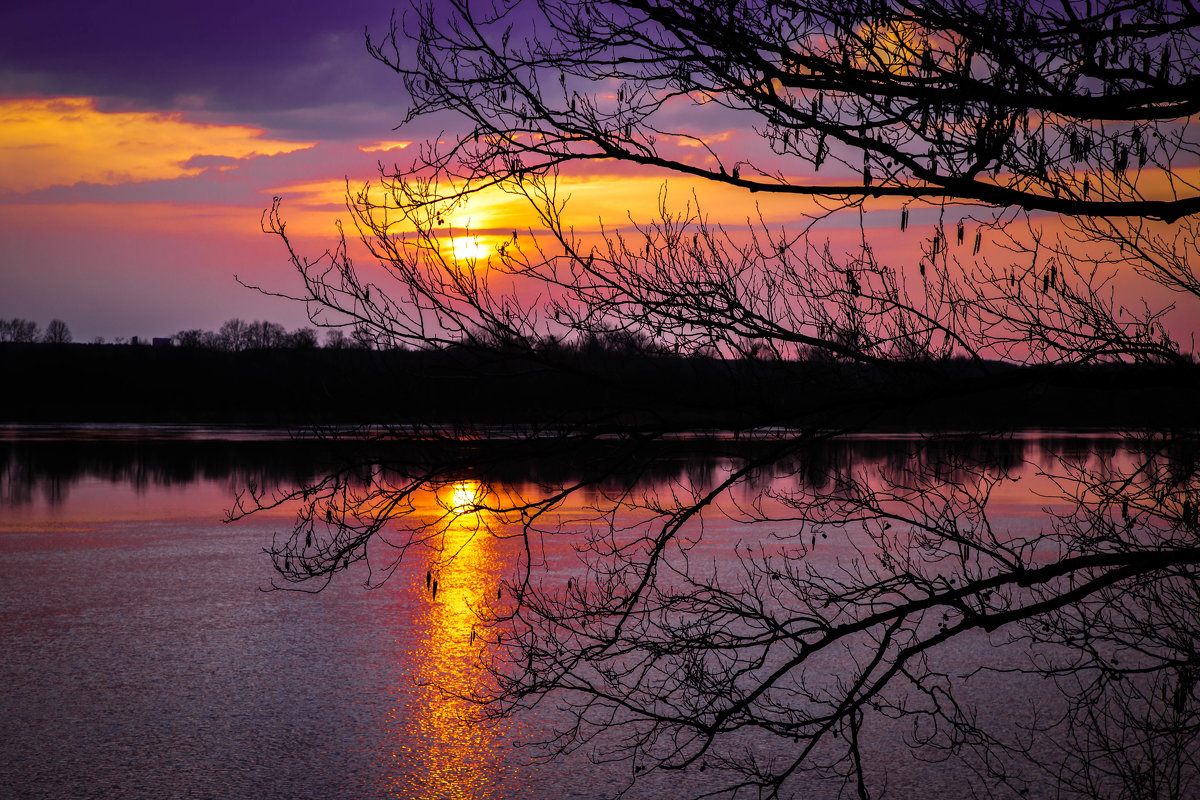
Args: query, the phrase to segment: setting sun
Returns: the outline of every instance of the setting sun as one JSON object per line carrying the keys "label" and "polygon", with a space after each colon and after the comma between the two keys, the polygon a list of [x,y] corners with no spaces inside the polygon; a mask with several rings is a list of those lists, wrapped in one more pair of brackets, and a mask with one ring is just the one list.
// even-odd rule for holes
{"label": "setting sun", "polygon": [[453,238],[452,242],[454,258],[460,261],[478,260],[487,258],[490,249],[481,243],[479,237],[469,236]]}

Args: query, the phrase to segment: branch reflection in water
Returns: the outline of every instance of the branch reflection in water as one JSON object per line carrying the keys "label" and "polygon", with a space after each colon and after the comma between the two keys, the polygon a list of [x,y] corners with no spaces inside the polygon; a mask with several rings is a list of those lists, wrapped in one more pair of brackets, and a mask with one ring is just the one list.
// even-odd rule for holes
{"label": "branch reflection in water", "polygon": [[[1183,797],[1196,788],[1200,658],[1197,517],[1199,478],[1194,436],[1066,437],[1029,456],[1025,438],[931,437],[656,441],[617,440],[543,452],[539,441],[442,443],[425,451],[438,457],[336,472],[283,495],[244,495],[235,516],[297,499],[304,505],[293,528],[270,551],[283,584],[320,588],[350,564],[367,565],[370,583],[386,581],[404,560],[434,555],[438,573],[458,582],[477,571],[481,548],[499,547],[506,555],[487,568],[490,581],[501,570],[508,601],[454,607],[479,618],[436,616],[430,630],[476,631],[480,668],[467,709],[490,726],[504,723],[516,712],[551,706],[541,744],[551,756],[576,752],[621,764],[630,783],[645,789],[647,775],[682,773],[677,790],[774,793],[821,785],[870,797],[906,778],[897,768],[896,743],[919,759],[958,763],[961,790],[996,796],[1125,796],[1149,784],[1165,796]],[[432,519],[420,505],[430,491],[450,492]],[[559,457],[571,465],[553,478],[535,474]],[[479,483],[456,491],[453,476],[467,469]],[[913,787],[927,782],[927,774],[910,772]]]}

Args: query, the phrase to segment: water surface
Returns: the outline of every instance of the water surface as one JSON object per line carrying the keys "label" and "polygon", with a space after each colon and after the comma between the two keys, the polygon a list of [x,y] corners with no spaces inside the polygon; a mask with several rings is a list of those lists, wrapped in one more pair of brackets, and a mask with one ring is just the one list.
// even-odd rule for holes
{"label": "water surface", "polygon": [[[320,471],[321,459],[311,449],[279,441],[278,434],[200,430],[124,429],[6,429],[0,444],[0,716],[0,795],[16,797],[233,797],[592,798],[610,796],[628,783],[628,766],[590,765],[586,751],[548,764],[531,763],[522,742],[542,738],[557,719],[553,707],[494,726],[462,725],[463,704],[437,687],[471,688],[475,603],[493,594],[516,562],[515,543],[473,535],[469,518],[447,531],[461,556],[440,572],[436,599],[426,586],[427,559],[409,558],[381,589],[362,589],[363,572],[353,570],[316,595],[267,590],[275,574],[263,549],[292,523],[288,507],[232,525],[221,521],[235,494],[249,484],[284,486]],[[1032,464],[1063,452],[1072,441],[1029,436],[1001,447],[1021,480],[1002,484],[992,508],[993,518],[1017,531],[1036,524],[1044,504]],[[876,741],[895,796],[956,780],[953,768],[912,762],[900,741]],[[705,552],[730,563],[732,550],[774,531],[714,520],[708,526]],[[870,464],[903,457],[887,440],[865,438],[829,456]],[[653,478],[661,488],[702,480],[722,464],[669,463]],[[478,480],[465,476],[436,501],[450,508],[478,489]],[[680,788],[669,775],[641,787],[648,796]],[[996,696],[985,704],[994,714],[1012,713],[1014,697]],[[976,655],[966,643],[951,655],[967,671]],[[834,796],[838,787],[813,785],[811,797]]]}

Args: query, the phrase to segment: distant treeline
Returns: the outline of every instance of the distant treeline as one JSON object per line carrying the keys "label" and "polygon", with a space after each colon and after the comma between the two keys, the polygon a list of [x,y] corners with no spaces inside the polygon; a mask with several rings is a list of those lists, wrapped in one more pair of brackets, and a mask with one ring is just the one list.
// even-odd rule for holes
{"label": "distant treeline", "polygon": [[[190,329],[181,331],[169,338],[174,345],[189,348],[200,348],[232,352],[254,349],[311,349],[319,346],[318,331],[309,327],[300,327],[288,332],[281,324],[267,321],[257,321],[247,322],[237,318],[226,321],[217,331]],[[329,328],[324,333],[324,346],[333,349],[342,349],[350,347],[366,347],[368,343],[366,338],[352,331],[349,335],[341,328]]]}
{"label": "distant treeline", "polygon": [[[311,349],[322,345],[331,349],[343,349],[355,347],[368,347],[370,342],[360,329],[331,328],[324,331],[323,341],[314,328],[302,327],[289,331],[278,323],[267,321],[243,321],[237,317],[225,322],[218,330],[188,329],[167,337],[117,337],[111,340],[99,337],[92,340],[91,344],[156,344],[234,352],[252,349]],[[34,321],[20,318],[6,319],[0,318],[0,343],[31,343],[68,344],[74,341],[70,328],[64,321],[57,319],[51,321],[44,330]]]}
{"label": "distant treeline", "polygon": [[0,318],[0,343],[29,343],[40,342],[52,344],[64,344],[72,342],[72,335],[66,323],[58,319],[52,320],[43,332],[37,322],[20,318],[6,319]]}
{"label": "distant treeline", "polygon": [[219,423],[294,426],[334,424],[543,425],[632,432],[687,428],[749,429],[768,425],[873,430],[1002,430],[1012,428],[1155,428],[1200,425],[1200,368],[1121,365],[1032,367],[952,361],[880,367],[850,363],[720,359],[639,352],[612,342],[594,342],[537,357],[466,350],[409,351],[363,348],[260,346],[248,335],[227,346],[137,347],[92,344],[0,343],[0,370],[6,379],[0,397],[0,422],[74,423],[79,422]]}

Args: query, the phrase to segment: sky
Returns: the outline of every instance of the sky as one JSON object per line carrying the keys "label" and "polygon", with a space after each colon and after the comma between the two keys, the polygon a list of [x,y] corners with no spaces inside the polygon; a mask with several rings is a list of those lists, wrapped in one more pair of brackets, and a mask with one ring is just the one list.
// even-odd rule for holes
{"label": "sky", "polygon": [[387,26],[392,4],[362,0],[278,2],[68,2],[48,14],[40,4],[6,3],[0,9],[0,318],[23,317],[44,325],[56,317],[67,321],[77,341],[99,337],[162,336],[193,327],[214,328],[230,317],[274,320],[293,328],[307,321],[298,305],[256,294],[234,279],[286,290],[290,269],[279,241],[262,233],[259,220],[275,194],[284,196],[284,212],[315,244],[331,242],[334,220],[346,216],[342,200],[346,180],[368,180],[397,137],[393,128],[404,107],[403,89],[393,73],[366,54],[363,31]]}
{"label": "sky", "polygon": [[[283,244],[260,230],[262,213],[281,195],[283,217],[304,254],[317,255],[335,243],[335,220],[347,219],[345,189],[378,176],[378,163],[407,163],[406,147],[441,133],[442,119],[394,130],[408,102],[398,76],[366,54],[364,32],[383,33],[394,8],[387,0],[214,1],[200,4],[64,1],[51,16],[35,4],[9,3],[0,8],[0,319],[18,317],[45,324],[57,318],[68,322],[76,341],[170,335],[189,328],[214,329],[231,317],[274,320],[292,328],[308,323],[302,305],[247,290],[239,281],[286,293],[295,287]],[[618,163],[576,172],[569,188],[575,218],[617,224],[653,216],[665,176]],[[675,179],[669,195],[678,210],[700,190],[707,208],[736,208],[744,223],[748,203],[740,190]],[[704,129],[682,119],[681,125],[722,147],[762,147],[743,119],[716,119],[709,108]],[[476,217],[456,221],[497,233],[527,226],[530,217],[510,202],[471,204]],[[780,223],[796,215],[794,199],[782,199],[767,216]],[[663,146],[696,151],[696,143],[680,140]]]}
{"label": "sky", "polygon": [[[194,3],[66,1],[52,16],[35,4],[8,3],[0,11],[0,318],[67,321],[76,341],[170,335],[189,328],[214,329],[231,317],[274,320],[290,328],[308,323],[301,305],[247,290],[239,281],[282,292],[295,288],[282,242],[261,232],[261,217],[276,195],[283,197],[283,218],[306,254],[318,255],[335,242],[335,220],[347,220],[345,189],[377,176],[379,162],[407,164],[406,146],[440,134],[437,119],[396,131],[407,100],[400,79],[366,53],[364,31],[384,32],[393,4],[368,0],[279,2],[259,0]],[[644,199],[636,213],[653,214],[664,176],[632,174],[618,164],[618,182],[603,172],[578,176],[571,187],[573,208],[594,221],[602,214],[627,222],[631,195]],[[489,209],[481,202],[493,230],[522,228],[529,220],[510,201]],[[680,204],[690,199],[690,188],[675,191]]]}
{"label": "sky", "polygon": [[[11,3],[0,5],[0,319],[66,320],[76,341],[170,335],[189,328],[215,329],[228,318],[270,319],[291,328],[308,323],[302,305],[249,290],[239,281],[284,293],[296,287],[282,242],[261,232],[262,213],[281,195],[283,216],[302,253],[317,255],[335,242],[335,220],[347,219],[345,189],[377,176],[379,162],[405,164],[407,147],[439,134],[446,120],[426,120],[396,131],[408,100],[398,77],[366,53],[363,31],[384,32],[394,6],[387,0],[243,0],[200,3],[62,1],[52,16],[37,4]],[[577,218],[619,223],[653,215],[664,176],[610,163],[572,175],[572,207]],[[762,147],[745,120],[718,117],[708,109],[703,130],[684,118],[678,124],[722,148]],[[505,204],[472,206],[496,232],[523,227],[529,217]],[[747,198],[736,189],[700,186],[707,209],[747,211]],[[795,200],[784,198],[763,213],[772,224],[795,218]],[[676,178],[669,191],[676,208],[690,200],[695,186]],[[681,151],[688,142],[662,142]]]}

